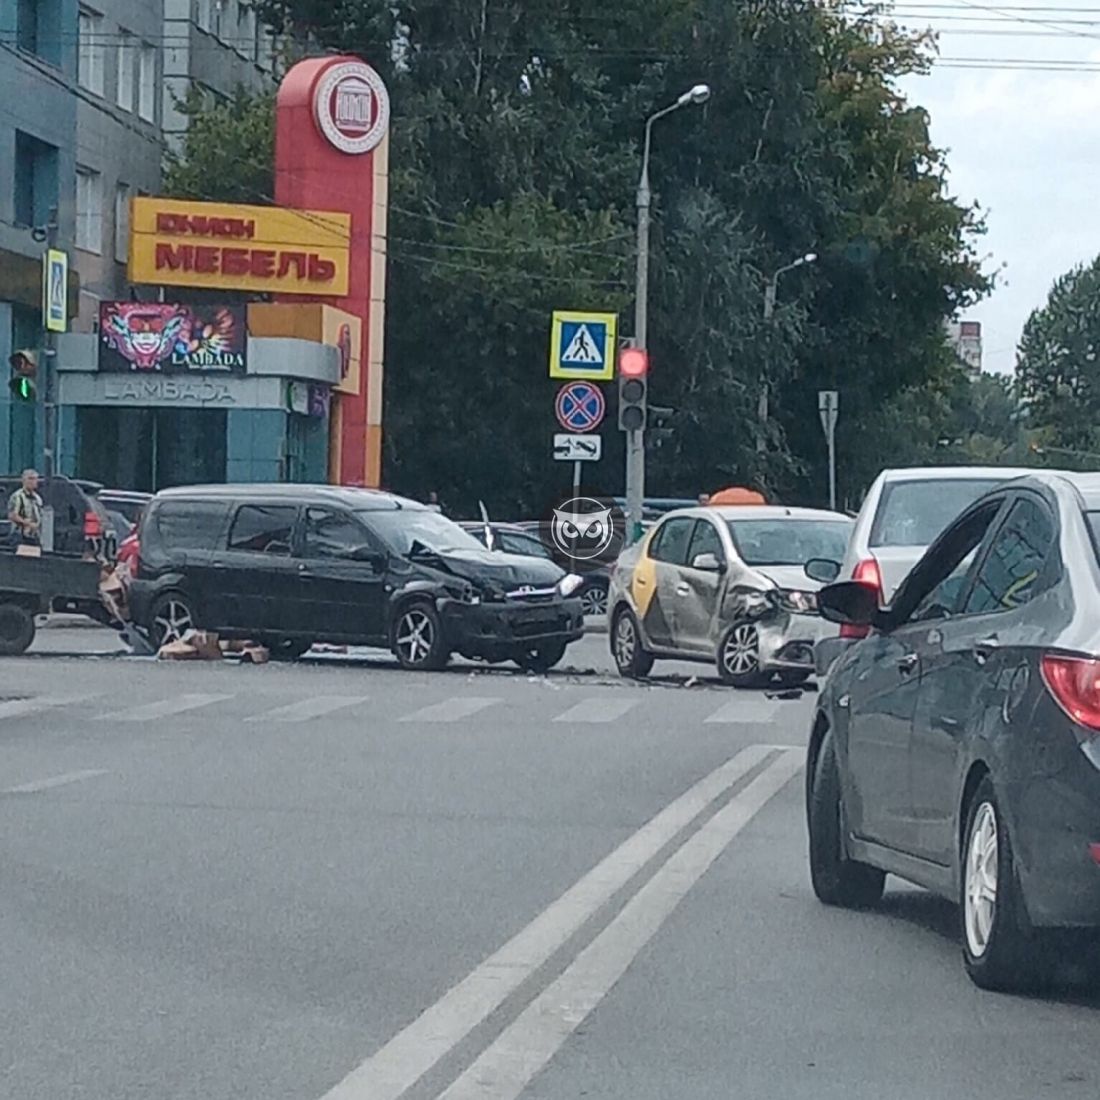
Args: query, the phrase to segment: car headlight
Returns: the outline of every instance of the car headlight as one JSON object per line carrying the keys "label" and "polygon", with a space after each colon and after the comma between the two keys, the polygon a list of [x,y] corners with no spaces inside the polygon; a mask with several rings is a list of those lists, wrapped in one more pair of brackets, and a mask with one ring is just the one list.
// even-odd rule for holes
{"label": "car headlight", "polygon": [[580,575],[569,573],[558,584],[558,592],[564,598],[568,598],[576,592],[584,585],[584,578]]}
{"label": "car headlight", "polygon": [[784,610],[794,613],[806,613],[817,612],[817,597],[814,592],[795,590],[779,589],[778,594],[778,602]]}

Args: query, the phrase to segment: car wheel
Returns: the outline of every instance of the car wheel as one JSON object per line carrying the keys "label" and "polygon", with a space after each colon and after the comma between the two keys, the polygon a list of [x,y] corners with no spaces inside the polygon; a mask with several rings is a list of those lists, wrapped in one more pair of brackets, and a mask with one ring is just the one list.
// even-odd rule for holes
{"label": "car wheel", "polygon": [[586,584],[580,595],[583,614],[587,617],[594,616],[607,616],[608,587],[606,582],[595,580]]}
{"label": "car wheel", "polygon": [[428,602],[420,601],[403,606],[395,619],[391,635],[393,651],[402,667],[412,670],[438,670],[445,667],[450,657],[444,637],[441,619],[435,607]]}
{"label": "car wheel", "polygon": [[625,608],[616,615],[612,635],[612,650],[617,669],[622,677],[632,679],[645,678],[651,672],[654,662],[654,656],[645,649],[642,642],[639,625],[632,611]]}
{"label": "car wheel", "polygon": [[0,605],[0,655],[9,656],[21,654],[30,646],[34,639],[36,631],[34,616],[25,608],[16,604],[6,603]]}
{"label": "car wheel", "polygon": [[864,908],[872,906],[880,900],[884,891],[885,874],[880,870],[849,859],[845,851],[841,823],[841,784],[832,733],[827,731],[820,746],[812,776],[807,801],[807,814],[811,881],[816,896],[823,904],[852,908]]}
{"label": "car wheel", "polygon": [[552,643],[535,648],[517,655],[513,660],[523,671],[538,673],[544,673],[558,664],[562,659],[566,651],[566,643]]}
{"label": "car wheel", "polygon": [[1039,943],[1027,926],[1011,845],[991,780],[986,776],[975,793],[968,808],[961,858],[959,906],[965,967],[971,980],[982,989],[1003,991],[1031,989],[1043,983],[1047,975]]}
{"label": "car wheel", "polygon": [[760,669],[760,640],[757,625],[748,622],[734,623],[723,637],[717,652],[717,669],[723,682],[741,688],[753,687],[766,683],[769,677]]}
{"label": "car wheel", "polygon": [[157,598],[152,607],[150,617],[150,634],[153,645],[158,649],[165,644],[182,639],[187,632],[197,626],[189,599],[179,592],[168,592]]}

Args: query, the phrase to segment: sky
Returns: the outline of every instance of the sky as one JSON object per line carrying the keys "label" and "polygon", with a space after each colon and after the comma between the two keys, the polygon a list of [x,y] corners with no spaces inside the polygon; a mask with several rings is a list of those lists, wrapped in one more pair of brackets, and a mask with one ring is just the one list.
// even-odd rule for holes
{"label": "sky", "polygon": [[897,0],[892,17],[910,28],[931,28],[938,33],[939,60],[930,75],[906,78],[901,87],[911,101],[929,110],[933,143],[947,151],[949,193],[963,202],[979,201],[989,230],[978,246],[987,273],[997,270],[998,289],[963,318],[982,322],[984,370],[1011,373],[1022,328],[1032,310],[1043,305],[1053,280],[1076,264],[1094,260],[1100,249],[1100,0],[1070,0],[1056,7],[1052,0],[1017,0],[1004,4],[949,0]]}

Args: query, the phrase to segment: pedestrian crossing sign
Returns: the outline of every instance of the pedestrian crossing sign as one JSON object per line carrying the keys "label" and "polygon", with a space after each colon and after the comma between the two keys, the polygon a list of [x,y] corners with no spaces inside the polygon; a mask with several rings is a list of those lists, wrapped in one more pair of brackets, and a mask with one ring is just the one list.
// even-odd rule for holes
{"label": "pedestrian crossing sign", "polygon": [[550,378],[601,380],[611,380],[614,376],[617,329],[617,314],[564,311],[555,311],[552,316],[549,369]]}

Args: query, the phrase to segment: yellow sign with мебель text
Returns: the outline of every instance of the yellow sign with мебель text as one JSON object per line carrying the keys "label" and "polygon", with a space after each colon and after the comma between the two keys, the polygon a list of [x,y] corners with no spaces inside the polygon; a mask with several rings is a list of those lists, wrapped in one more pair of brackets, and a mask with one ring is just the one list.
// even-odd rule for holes
{"label": "yellow sign with \u043c\u0435\u0431\u0435\u043b\u044c text", "polygon": [[351,217],[346,213],[300,210],[283,207],[193,202],[147,197],[132,199],[128,278],[134,284],[197,287],[237,291],[343,297],[348,294]]}

